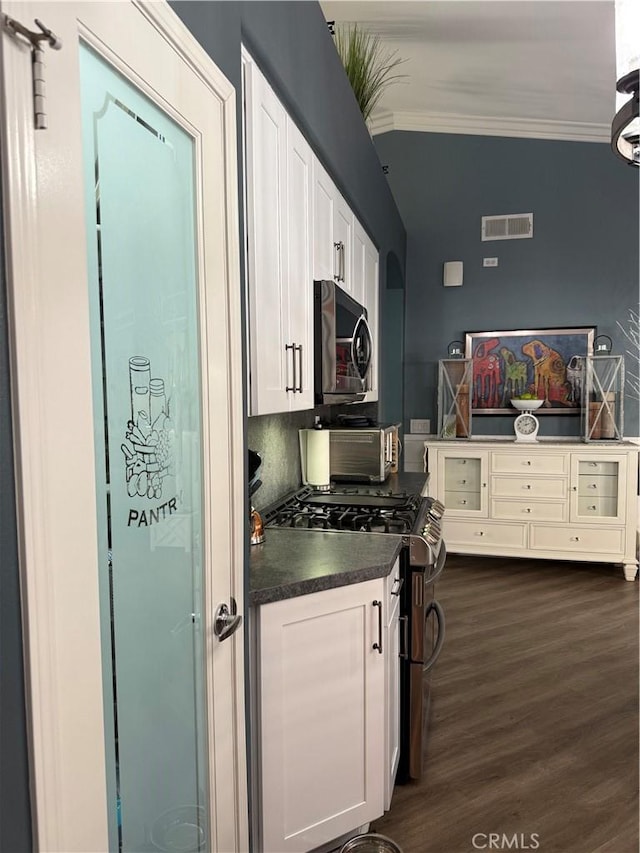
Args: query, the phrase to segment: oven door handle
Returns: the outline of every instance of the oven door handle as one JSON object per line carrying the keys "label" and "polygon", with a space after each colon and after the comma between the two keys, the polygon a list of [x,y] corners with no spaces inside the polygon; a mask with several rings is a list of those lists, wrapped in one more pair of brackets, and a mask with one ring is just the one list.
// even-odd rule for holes
{"label": "oven door handle", "polygon": [[423,667],[423,673],[431,669],[437,660],[442,650],[445,636],[445,617],[443,609],[437,600],[433,600],[427,607],[425,613],[425,624],[432,612],[435,614],[438,625],[438,633],[436,642],[432,653],[430,657],[425,663]]}
{"label": "oven door handle", "polygon": [[434,583],[441,575],[444,569],[447,553],[444,540],[441,540],[440,547],[433,574],[425,579],[425,586],[428,586]]}

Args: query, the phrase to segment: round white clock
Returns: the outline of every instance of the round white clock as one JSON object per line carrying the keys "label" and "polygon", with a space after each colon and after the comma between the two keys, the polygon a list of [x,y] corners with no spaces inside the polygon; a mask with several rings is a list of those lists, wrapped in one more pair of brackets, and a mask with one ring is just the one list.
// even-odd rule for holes
{"label": "round white clock", "polygon": [[521,442],[533,442],[537,441],[537,435],[539,427],[539,420],[530,412],[524,412],[515,417],[514,426],[516,441]]}

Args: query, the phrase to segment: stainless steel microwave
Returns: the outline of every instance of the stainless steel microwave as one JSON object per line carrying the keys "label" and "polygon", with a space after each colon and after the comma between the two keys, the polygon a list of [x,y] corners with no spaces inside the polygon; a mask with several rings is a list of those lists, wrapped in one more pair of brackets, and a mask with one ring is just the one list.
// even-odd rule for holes
{"label": "stainless steel microwave", "polygon": [[354,402],[364,399],[368,385],[373,344],[365,307],[361,305],[333,281],[314,281],[314,350],[315,402],[319,404]]}

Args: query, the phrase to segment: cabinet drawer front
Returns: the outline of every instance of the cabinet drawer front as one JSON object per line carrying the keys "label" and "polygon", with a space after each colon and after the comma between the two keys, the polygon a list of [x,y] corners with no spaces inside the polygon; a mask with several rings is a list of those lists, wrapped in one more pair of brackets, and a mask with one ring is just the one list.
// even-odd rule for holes
{"label": "cabinet drawer front", "polygon": [[618,514],[618,501],[615,495],[613,496],[601,496],[595,497],[587,496],[578,498],[578,514],[581,516],[599,518],[616,518]]}
{"label": "cabinet drawer front", "polygon": [[498,499],[492,499],[492,518],[522,521],[543,521],[560,522],[566,520],[566,502],[544,502]]}
{"label": "cabinet drawer front", "polygon": [[619,469],[619,462],[596,460],[580,461],[578,469],[580,475],[590,475],[599,474],[607,476],[617,476]]}
{"label": "cabinet drawer front", "polygon": [[492,495],[498,497],[530,498],[528,497],[555,499],[565,499],[567,492],[567,482],[565,478],[557,477],[542,478],[528,477],[505,477],[497,476],[492,478]]}
{"label": "cabinet drawer front", "polygon": [[444,505],[446,510],[479,511],[481,508],[481,501],[480,492],[451,491],[447,490],[445,493]]}
{"label": "cabinet drawer front", "polygon": [[527,524],[510,524],[445,518],[444,531],[444,539],[453,545],[454,543],[483,548],[489,548],[498,546],[514,548],[526,548]]}
{"label": "cabinet drawer front", "polygon": [[588,498],[601,496],[613,497],[617,495],[618,489],[618,478],[614,476],[596,474],[587,476],[581,474],[579,478],[578,487],[579,497]]}
{"label": "cabinet drawer front", "polygon": [[445,459],[445,491],[462,491],[467,492],[474,491],[480,488],[481,476],[481,469],[480,460],[476,459],[452,458]]}
{"label": "cabinet drawer front", "polygon": [[624,547],[624,528],[594,529],[532,524],[530,530],[530,547],[534,549],[560,551],[588,552],[598,554],[622,554]]}
{"label": "cabinet drawer front", "polygon": [[540,474],[563,474],[568,472],[568,456],[564,454],[540,454],[536,452],[529,452],[524,451],[509,453],[492,452],[492,473],[522,473],[526,472]]}

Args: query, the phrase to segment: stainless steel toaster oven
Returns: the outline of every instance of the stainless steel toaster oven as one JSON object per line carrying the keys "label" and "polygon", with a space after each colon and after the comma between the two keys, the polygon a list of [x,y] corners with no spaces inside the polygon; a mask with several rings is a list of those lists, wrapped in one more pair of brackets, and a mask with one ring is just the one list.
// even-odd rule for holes
{"label": "stainless steel toaster oven", "polygon": [[330,478],[337,482],[367,482],[372,483],[383,482],[392,471],[397,469],[398,447],[398,424],[384,426],[360,428],[346,428],[330,429]]}

